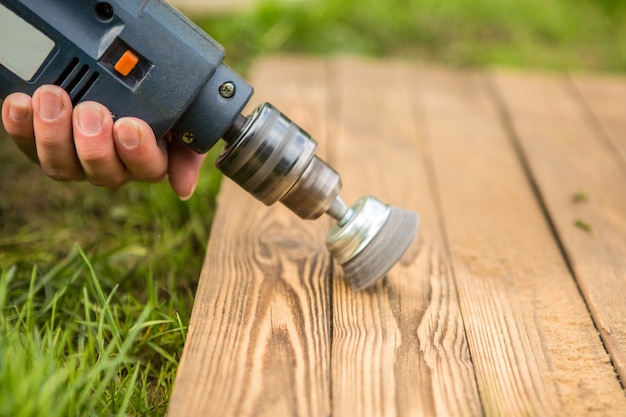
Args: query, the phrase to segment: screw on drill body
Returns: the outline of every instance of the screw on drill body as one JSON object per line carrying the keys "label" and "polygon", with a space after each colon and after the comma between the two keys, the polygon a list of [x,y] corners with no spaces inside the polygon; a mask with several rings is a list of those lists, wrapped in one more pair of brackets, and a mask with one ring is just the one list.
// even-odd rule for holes
{"label": "screw on drill body", "polygon": [[224,98],[229,99],[233,97],[235,93],[235,85],[231,82],[225,82],[219,87],[219,91],[220,95]]}
{"label": "screw on drill body", "polygon": [[183,142],[187,144],[191,144],[195,142],[196,139],[194,134],[190,132],[184,132],[181,138]]}

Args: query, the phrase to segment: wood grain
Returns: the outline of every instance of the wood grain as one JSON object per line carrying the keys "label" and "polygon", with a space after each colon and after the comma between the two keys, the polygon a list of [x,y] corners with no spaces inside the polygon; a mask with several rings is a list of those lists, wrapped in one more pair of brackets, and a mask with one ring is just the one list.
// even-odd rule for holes
{"label": "wood grain", "polygon": [[354,292],[347,287],[338,270],[334,272],[333,303],[332,384],[334,416],[413,416],[417,415],[464,416],[481,415],[481,408],[451,272],[419,145],[417,123],[411,111],[410,67],[396,63],[383,63],[357,59],[343,59],[334,63],[332,74],[334,97],[334,147],[330,152],[344,182],[344,197],[351,202],[365,194],[373,194],[387,203],[418,211],[422,217],[419,238],[402,262],[392,270],[382,284],[364,292]]}
{"label": "wood grain", "polygon": [[[626,406],[626,399],[596,330],[542,211],[483,77],[479,74],[432,68],[422,70],[420,86],[421,100],[443,220],[452,260],[465,327],[485,414],[491,416],[562,415],[621,415]],[[552,118],[544,114],[553,103],[539,95],[533,102],[535,113],[545,115],[539,122],[547,123]],[[509,90],[509,86],[499,84],[504,95],[528,97],[528,88]],[[537,122],[527,128],[537,128]]]}
{"label": "wood grain", "polygon": [[[324,244],[327,227],[326,222],[304,222],[278,204],[268,209],[226,180],[223,187],[207,253],[199,283],[187,339],[169,408],[169,416],[326,416],[330,414],[330,346],[329,261]],[[295,67],[288,61],[277,60],[268,65],[259,64],[253,76],[260,98],[269,86],[282,86],[270,96],[278,107],[303,121],[301,125],[324,140],[327,99],[325,94],[326,74],[324,63],[299,61]]]}
{"label": "wood grain", "polygon": [[624,161],[622,165],[626,166],[626,125],[626,81],[623,77],[604,75],[586,75],[576,74],[571,77],[574,84],[583,97],[597,121],[609,140],[609,146],[614,147]]}
{"label": "wood grain", "polygon": [[[507,73],[498,73],[495,78],[502,97],[508,107],[511,120],[530,168],[589,308],[622,381],[626,381],[626,161],[618,150],[620,145],[625,143],[626,125],[615,120],[626,99],[624,84],[611,83],[606,80],[586,80],[582,78],[578,83],[595,115],[589,114],[589,108],[581,99],[566,78],[556,76]],[[550,97],[546,105],[536,106],[544,97]]]}
{"label": "wood grain", "polygon": [[[224,183],[200,280],[187,339],[168,412],[170,417],[185,416],[621,416],[626,408],[626,399],[615,368],[625,381],[626,311],[626,173],[622,145],[626,127],[619,117],[626,84],[575,77],[572,84],[566,77],[504,72],[489,74],[357,58],[321,59],[273,57],[256,64],[251,80],[256,89],[255,100],[269,100],[319,140],[319,154],[341,173],[344,199],[350,202],[370,193],[389,203],[421,213],[419,237],[402,260],[377,287],[361,292],[351,291],[324,247],[329,221],[304,222],[280,206],[266,208],[229,181]],[[590,225],[590,231],[575,225],[577,218]]]}

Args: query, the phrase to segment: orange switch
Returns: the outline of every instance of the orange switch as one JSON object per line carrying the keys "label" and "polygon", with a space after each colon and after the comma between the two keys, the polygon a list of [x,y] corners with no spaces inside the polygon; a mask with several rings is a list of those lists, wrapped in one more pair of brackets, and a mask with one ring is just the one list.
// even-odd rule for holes
{"label": "orange switch", "polygon": [[139,58],[136,54],[129,50],[127,50],[117,62],[114,68],[118,72],[123,76],[128,76],[132,70],[136,67],[139,62]]}

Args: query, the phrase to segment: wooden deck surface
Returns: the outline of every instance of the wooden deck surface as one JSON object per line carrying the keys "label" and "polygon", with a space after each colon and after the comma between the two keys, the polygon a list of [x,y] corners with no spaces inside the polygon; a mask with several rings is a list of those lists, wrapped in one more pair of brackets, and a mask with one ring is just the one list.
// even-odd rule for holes
{"label": "wooden deck surface", "polygon": [[350,290],[323,247],[330,221],[303,222],[281,206],[265,207],[228,181],[224,183],[197,294],[187,340],[167,416],[626,416],[626,398],[622,381],[626,381],[626,78],[500,71],[467,72],[403,62],[375,61],[349,57],[330,60],[276,57],[259,62],[250,78],[257,91],[254,99],[271,101],[319,140],[319,153],[341,173],[346,201],[370,193],[390,203],[420,212],[422,222],[418,240],[382,284],[361,293]]}

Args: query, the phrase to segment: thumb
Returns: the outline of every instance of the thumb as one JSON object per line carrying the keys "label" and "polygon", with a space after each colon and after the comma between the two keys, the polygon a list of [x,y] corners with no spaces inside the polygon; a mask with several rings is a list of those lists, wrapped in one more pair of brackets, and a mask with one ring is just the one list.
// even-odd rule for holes
{"label": "thumb", "polygon": [[199,172],[206,155],[196,153],[179,140],[174,140],[169,143],[169,160],[168,175],[170,184],[175,193],[184,201],[190,199],[194,192],[198,182]]}

